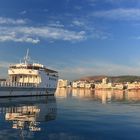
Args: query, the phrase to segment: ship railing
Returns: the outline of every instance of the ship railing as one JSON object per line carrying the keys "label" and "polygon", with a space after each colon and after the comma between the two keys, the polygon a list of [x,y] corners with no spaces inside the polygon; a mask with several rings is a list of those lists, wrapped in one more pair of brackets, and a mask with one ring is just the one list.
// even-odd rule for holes
{"label": "ship railing", "polygon": [[34,83],[26,83],[12,82],[4,81],[0,81],[0,87],[38,87],[38,84]]}

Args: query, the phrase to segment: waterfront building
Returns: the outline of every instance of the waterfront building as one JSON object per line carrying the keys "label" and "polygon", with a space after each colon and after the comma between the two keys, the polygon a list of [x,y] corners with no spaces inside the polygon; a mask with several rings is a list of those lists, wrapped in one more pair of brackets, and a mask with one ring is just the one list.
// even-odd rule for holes
{"label": "waterfront building", "polygon": [[140,82],[134,82],[132,83],[127,83],[127,89],[130,90],[139,90],[140,88]]}
{"label": "waterfront building", "polygon": [[61,88],[66,88],[68,85],[68,81],[67,80],[59,79],[58,82],[58,86],[56,87]]}
{"label": "waterfront building", "polygon": [[72,83],[72,87],[75,88],[79,88],[80,86],[79,87],[80,83],[79,81],[75,81],[73,82]]}
{"label": "waterfront building", "polygon": [[86,83],[85,86],[85,88],[91,88],[92,86],[92,84],[90,83]]}
{"label": "waterfront building", "polygon": [[79,84],[80,89],[81,88],[85,88],[85,82],[83,81],[82,80]]}
{"label": "waterfront building", "polygon": [[102,84],[103,83],[99,84],[95,84],[95,89],[112,89],[112,83]]}
{"label": "waterfront building", "polygon": [[75,88],[85,88],[89,89],[94,87],[94,83],[93,82],[81,81],[76,81],[72,82],[72,87]]}
{"label": "waterfront building", "polygon": [[107,84],[107,77],[106,77],[102,79],[102,84]]}
{"label": "waterfront building", "polygon": [[102,81],[102,83],[99,83],[95,84],[95,89],[112,89],[112,83],[107,83],[107,78],[103,78]]}
{"label": "waterfront building", "polygon": [[121,83],[116,83],[113,85],[113,89],[121,90],[125,89],[125,85]]}

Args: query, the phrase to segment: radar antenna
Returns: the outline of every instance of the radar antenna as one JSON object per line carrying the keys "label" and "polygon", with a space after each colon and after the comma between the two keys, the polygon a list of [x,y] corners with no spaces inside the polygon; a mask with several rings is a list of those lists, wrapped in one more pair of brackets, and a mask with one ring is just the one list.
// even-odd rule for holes
{"label": "radar antenna", "polygon": [[30,59],[29,54],[29,49],[27,49],[26,56],[24,58],[25,64],[29,64],[28,63]]}

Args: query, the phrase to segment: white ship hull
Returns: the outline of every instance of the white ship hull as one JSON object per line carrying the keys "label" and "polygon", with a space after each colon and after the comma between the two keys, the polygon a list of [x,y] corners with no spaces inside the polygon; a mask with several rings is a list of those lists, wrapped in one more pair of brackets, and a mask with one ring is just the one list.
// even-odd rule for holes
{"label": "white ship hull", "polygon": [[45,88],[38,88],[22,87],[0,87],[0,98],[7,97],[22,97],[37,96],[53,96],[55,92],[56,89],[54,88],[47,88],[49,89]]}

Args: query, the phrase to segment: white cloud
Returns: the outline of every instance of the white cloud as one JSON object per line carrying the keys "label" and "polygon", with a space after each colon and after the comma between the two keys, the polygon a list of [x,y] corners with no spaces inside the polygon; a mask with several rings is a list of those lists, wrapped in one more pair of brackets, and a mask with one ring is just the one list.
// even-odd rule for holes
{"label": "white cloud", "polygon": [[[66,28],[60,21],[50,22],[51,23],[45,26],[37,27],[31,26],[27,26],[28,24],[26,19],[26,21],[22,19],[16,19],[0,17],[0,24],[4,24],[2,25],[0,25],[0,42],[8,42],[6,41],[21,42],[32,43],[34,44],[39,43],[42,39],[45,40],[52,41],[50,42],[57,40],[69,41],[73,42],[85,40],[86,38],[103,39],[107,39],[108,37],[109,36],[105,33],[100,31],[96,28],[96,30],[93,25],[86,20],[84,19],[73,19],[70,25],[72,25],[73,26],[69,26],[70,28],[74,27],[78,28],[78,30],[66,29]],[[23,13],[25,13],[24,10]],[[23,24],[27,23],[26,24],[26,25]],[[88,32],[88,34],[85,33]],[[14,26],[17,25],[19,26]]]}
{"label": "white cloud", "polygon": [[21,42],[34,43],[34,44],[39,42],[40,40],[36,37],[37,38],[33,37],[35,38],[28,36],[30,35],[23,34],[19,34],[18,31],[13,28],[10,27],[10,28],[3,27],[5,28],[0,28],[0,42],[12,41],[17,42]]}
{"label": "white cloud", "polygon": [[92,6],[96,6],[96,4],[100,4],[99,5],[102,3],[107,4],[111,4],[115,6],[121,6],[123,3],[124,5],[129,3],[129,4],[133,3],[131,4],[135,3],[136,5],[139,4],[140,4],[140,1],[138,0],[128,0],[130,1],[126,0],[88,0],[89,4]]}
{"label": "white cloud", "polygon": [[57,22],[50,23],[48,26],[59,28],[63,28],[65,26],[59,22],[61,21],[55,21]]}
{"label": "white cloud", "polygon": [[0,68],[8,68],[10,64],[11,66],[12,62],[2,61],[0,61]]}
{"label": "white cloud", "polygon": [[102,40],[109,39],[113,38],[111,36],[111,32],[110,34],[107,30],[106,32],[107,28],[106,30],[105,27],[101,27],[98,25],[94,24],[91,20],[91,18],[93,17],[89,16],[85,18],[74,18],[71,23],[71,25],[70,23],[71,27],[73,27],[78,28],[87,32],[89,34],[86,34],[86,37],[92,39],[96,40],[94,39]]}
{"label": "white cloud", "polygon": [[82,21],[76,20],[75,19],[72,23],[77,26],[84,26],[85,25]]}
{"label": "white cloud", "polygon": [[[128,2],[128,0],[105,0],[105,2],[113,3],[116,4],[117,3]],[[140,2],[139,0],[129,0],[129,2]]]}
{"label": "white cloud", "polygon": [[60,77],[67,79],[73,80],[84,76],[88,76],[101,75],[105,75],[112,76],[117,75],[115,76],[122,75],[140,75],[140,65],[136,65],[132,67],[132,66],[123,65],[110,63],[109,62],[97,61],[95,62],[88,61],[86,62],[80,62],[76,65],[68,67],[70,66],[68,66],[64,67],[63,65],[63,69],[59,67],[57,68],[56,68],[59,72]]}
{"label": "white cloud", "polygon": [[12,63],[13,62],[1,61],[0,62],[0,77],[3,78],[7,78],[8,77],[8,73],[7,72],[8,68]]}
{"label": "white cloud", "polygon": [[18,24],[22,25],[20,24],[26,24],[26,21],[23,19],[15,19],[3,17],[0,17],[0,24],[8,24],[12,25],[10,24],[15,25],[20,25]]}
{"label": "white cloud", "polygon": [[92,16],[95,17],[102,18],[106,18],[116,20],[140,20],[140,9],[127,9],[119,8],[117,9],[113,9],[105,11],[99,11],[92,13]]}
{"label": "white cloud", "polygon": [[95,6],[98,1],[99,0],[88,0],[88,1],[90,5],[91,6]]}
{"label": "white cloud", "polygon": [[26,37],[22,36],[24,37],[19,37],[19,38],[11,36],[6,35],[4,36],[0,36],[0,42],[11,41],[17,42],[21,42],[34,43],[35,44],[39,42],[40,40],[39,39],[35,39],[28,37]]}
{"label": "white cloud", "polygon": [[82,8],[82,6],[75,6],[74,8],[77,10],[81,10]]}
{"label": "white cloud", "polygon": [[37,43],[39,42],[41,38],[46,39],[60,40],[71,41],[78,41],[82,40],[86,38],[85,36],[85,32],[83,31],[78,32],[66,30],[66,29],[51,27],[46,26],[42,27],[27,27],[19,26],[17,27],[0,27],[0,42],[10,41],[19,42],[24,42]]}
{"label": "white cloud", "polygon": [[21,15],[23,15],[27,13],[27,11],[23,10],[25,11],[20,12]]}
{"label": "white cloud", "polygon": [[140,36],[136,36],[138,37],[132,37],[133,39],[140,40]]}
{"label": "white cloud", "polygon": [[48,38],[53,39],[73,41],[75,40],[79,41],[77,40],[83,40],[85,38],[84,34],[85,36],[85,32],[83,31],[79,32],[71,31],[65,29],[59,28],[47,27],[48,26],[44,27],[27,27],[17,28],[17,31],[20,33],[22,33],[30,35],[34,35],[44,38]]}

